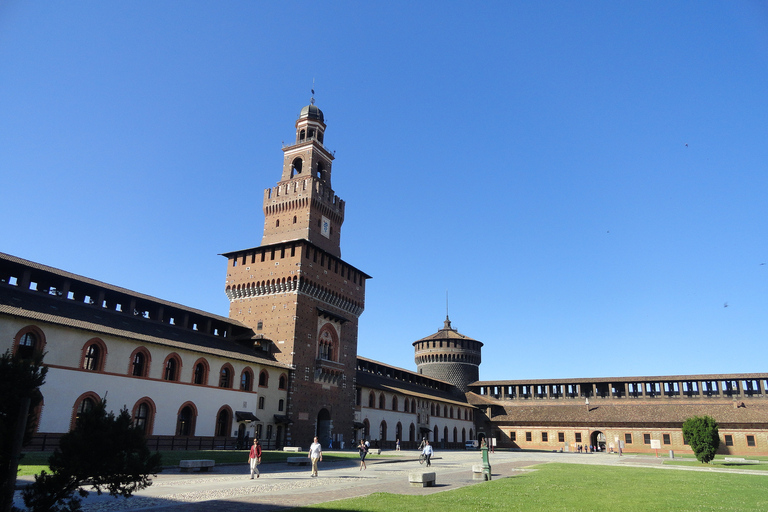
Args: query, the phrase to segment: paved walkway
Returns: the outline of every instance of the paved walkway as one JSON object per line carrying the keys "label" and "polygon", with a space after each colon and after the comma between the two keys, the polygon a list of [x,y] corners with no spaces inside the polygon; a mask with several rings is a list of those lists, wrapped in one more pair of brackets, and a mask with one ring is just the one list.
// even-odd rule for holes
{"label": "paved walkway", "polygon": [[[369,456],[366,471],[360,471],[357,460],[320,463],[319,477],[312,478],[308,467],[293,467],[283,463],[261,464],[261,478],[250,481],[247,464],[217,466],[211,473],[182,473],[175,469],[166,470],[153,479],[153,485],[136,493],[130,500],[92,493],[83,502],[84,512],[105,512],[151,510],[155,512],[206,512],[214,509],[218,512],[273,511],[383,492],[407,495],[424,495],[456,489],[484,481],[473,479],[472,466],[481,463],[481,452],[441,451],[437,453],[429,470],[436,472],[436,487],[411,487],[408,482],[408,472],[427,470],[417,462],[417,452],[384,452],[395,458]],[[653,467],[664,469],[703,470],[684,466],[662,466],[662,458],[631,455],[621,457],[609,454],[586,454],[531,452],[500,452],[490,455],[493,479],[513,476],[534,465],[548,462]],[[738,472],[768,475],[766,471],[739,470]],[[23,506],[18,492],[16,506]]]}

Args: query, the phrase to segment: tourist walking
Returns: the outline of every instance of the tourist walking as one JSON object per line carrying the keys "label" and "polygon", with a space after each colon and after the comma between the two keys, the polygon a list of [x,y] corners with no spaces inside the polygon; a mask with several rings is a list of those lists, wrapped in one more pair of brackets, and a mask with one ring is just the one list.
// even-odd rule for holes
{"label": "tourist walking", "polygon": [[400,451],[400,442],[399,437],[396,441],[396,451]]}
{"label": "tourist walking", "polygon": [[258,467],[261,461],[262,453],[262,449],[258,439],[254,439],[253,444],[250,449],[249,457],[250,473],[250,478],[253,479],[254,477],[254,473],[256,474],[256,478],[259,478],[260,474]]}
{"label": "tourist walking", "polygon": [[430,441],[424,440],[424,447],[422,451],[423,456],[424,455],[426,462],[427,467],[431,467],[431,456],[433,455],[433,451],[432,447],[429,442]]}
{"label": "tourist walking", "polygon": [[321,445],[318,440],[318,437],[314,437],[314,442],[310,445],[308,456],[311,460],[312,467],[311,472],[311,477],[318,477],[318,470],[317,465],[319,461],[322,461],[322,449]]}
{"label": "tourist walking", "polygon": [[358,448],[359,453],[361,462],[360,470],[362,470],[366,469],[366,467],[365,458],[368,452],[368,449],[364,441],[361,438]]}

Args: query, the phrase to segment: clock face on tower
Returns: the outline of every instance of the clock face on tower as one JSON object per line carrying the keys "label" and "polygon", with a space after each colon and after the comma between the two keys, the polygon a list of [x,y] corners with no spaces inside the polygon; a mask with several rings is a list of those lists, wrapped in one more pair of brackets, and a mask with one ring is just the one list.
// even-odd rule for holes
{"label": "clock face on tower", "polygon": [[321,234],[327,238],[331,237],[330,236],[330,220],[324,216],[322,216],[321,221]]}

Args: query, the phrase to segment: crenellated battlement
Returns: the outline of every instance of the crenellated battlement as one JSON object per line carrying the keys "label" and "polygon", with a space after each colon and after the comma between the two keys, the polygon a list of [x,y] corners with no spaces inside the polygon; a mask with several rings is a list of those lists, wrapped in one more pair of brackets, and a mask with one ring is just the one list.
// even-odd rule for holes
{"label": "crenellated battlement", "polygon": [[264,189],[264,211],[266,215],[307,207],[310,200],[314,206],[323,208],[328,214],[337,216],[337,220],[343,220],[344,214],[345,202],[321,181],[311,177],[296,179],[286,182],[279,183],[274,187]]}

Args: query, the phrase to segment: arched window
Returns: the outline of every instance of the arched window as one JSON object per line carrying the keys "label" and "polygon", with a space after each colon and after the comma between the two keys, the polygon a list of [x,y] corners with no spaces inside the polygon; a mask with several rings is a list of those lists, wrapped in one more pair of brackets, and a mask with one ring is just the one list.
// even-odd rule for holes
{"label": "arched window", "polygon": [[[297,157],[292,161],[291,166],[291,177],[301,173],[302,172],[303,162],[301,158]],[[304,130],[302,130],[301,134],[301,139],[303,139]]]}
{"label": "arched window", "polygon": [[37,328],[33,326],[28,326],[18,332],[14,340],[14,353],[23,359],[31,359],[34,355],[42,353],[45,345],[44,336],[42,332]]}
{"label": "arched window", "polygon": [[95,392],[86,392],[79,397],[75,402],[70,426],[70,430],[74,428],[81,415],[93,409],[101,399]]}
{"label": "arched window", "polygon": [[382,420],[380,424],[379,434],[379,438],[382,442],[387,440],[387,426],[386,421]]}
{"label": "arched window", "polygon": [[385,409],[386,407],[386,397],[384,393],[382,392],[379,396],[379,409]]}
{"label": "arched window", "polygon": [[409,400],[408,398],[405,398],[404,403],[404,412],[408,413],[410,411]]}
{"label": "arched window", "polygon": [[98,344],[90,344],[86,349],[84,356],[83,369],[94,371],[98,371],[100,362],[100,352]]}
{"label": "arched window", "polygon": [[338,357],[337,351],[338,337],[335,329],[332,324],[326,323],[320,330],[318,338],[318,357],[321,359],[336,361]]}
{"label": "arched window", "polygon": [[154,405],[150,398],[145,397],[137,402],[134,406],[132,415],[135,427],[141,430],[146,435],[151,435],[153,425],[154,409]]}
{"label": "arched window", "polygon": [[442,441],[448,441],[449,439],[449,431],[447,426],[445,426],[444,429]]}
{"label": "arched window", "polygon": [[397,411],[398,409],[398,401],[397,396],[393,396],[392,401],[392,409],[393,411]]}
{"label": "arched window", "polygon": [[375,395],[373,391],[372,390],[369,394],[368,407],[370,408],[374,408],[375,406]]}
{"label": "arched window", "polygon": [[232,376],[233,372],[232,368],[229,364],[225,364],[220,371],[219,388],[232,388]]}
{"label": "arched window", "polygon": [[199,359],[195,364],[193,372],[193,383],[199,385],[206,385],[208,381],[208,377],[209,367],[207,361],[203,359]]}
{"label": "arched window", "polygon": [[17,349],[17,353],[21,358],[28,359],[32,357],[35,352],[36,347],[37,343],[37,338],[32,332],[28,332],[22,335],[19,341]]}
{"label": "arched window", "polygon": [[94,338],[86,343],[83,349],[81,368],[90,371],[102,371],[105,357],[106,355],[106,346],[103,341],[97,338]]}
{"label": "arched window", "polygon": [[250,368],[244,368],[241,374],[240,387],[241,391],[247,391],[249,392],[253,390],[253,376],[252,372]]}
{"label": "arched window", "polygon": [[259,387],[268,387],[268,383],[269,377],[268,373],[266,370],[262,370],[259,375]]}
{"label": "arched window", "polygon": [[466,443],[467,440],[466,435],[466,429],[464,428],[462,428],[462,443]]}
{"label": "arched window", "polygon": [[434,436],[434,442],[438,442],[439,440],[439,432],[438,427],[439,426],[435,425],[433,434]]}
{"label": "arched window", "polygon": [[281,374],[283,375],[280,375],[279,380],[278,389],[283,390],[287,389],[287,377],[285,374]]}
{"label": "arched window", "polygon": [[370,439],[370,423],[367,418],[366,418],[363,423],[364,424],[363,433],[364,438]]}
{"label": "arched window", "polygon": [[409,441],[414,442],[415,442],[416,439],[415,434],[415,425],[412,423],[411,422],[409,429]]}
{"label": "arched window", "polygon": [[224,437],[229,436],[231,425],[231,420],[232,416],[230,412],[227,407],[223,407],[217,415],[216,428],[215,435],[217,436]]}
{"label": "arched window", "polygon": [[188,402],[180,409],[177,417],[176,436],[193,436],[195,431],[196,411],[193,404]]}
{"label": "arched window", "polygon": [[[443,406],[443,417],[448,417],[448,410],[447,406]],[[447,439],[447,436],[446,437]]]}
{"label": "arched window", "polygon": [[458,440],[458,434],[457,427],[454,427],[453,432],[453,441],[455,444]]}
{"label": "arched window", "polygon": [[449,410],[449,416],[452,420],[454,416],[454,410],[452,406],[451,406]]}
{"label": "arched window", "polygon": [[430,414],[431,416],[435,416],[435,408],[434,404],[431,404],[430,407]]}
{"label": "arched window", "polygon": [[278,403],[278,411],[281,412],[284,410],[284,399],[280,399]]}
{"label": "arched window", "polygon": [[130,369],[130,375],[137,377],[146,377],[148,374],[150,357],[145,348],[141,347],[134,350],[131,358]]}
{"label": "arched window", "polygon": [[402,442],[402,425],[399,421],[396,426],[396,440],[401,440]]}
{"label": "arched window", "polygon": [[174,354],[170,354],[166,359],[164,366],[163,378],[167,381],[178,381],[181,367],[180,359],[178,355]]}
{"label": "arched window", "polygon": [[417,401],[415,400],[414,399],[411,403],[411,413],[416,413],[417,411]]}

